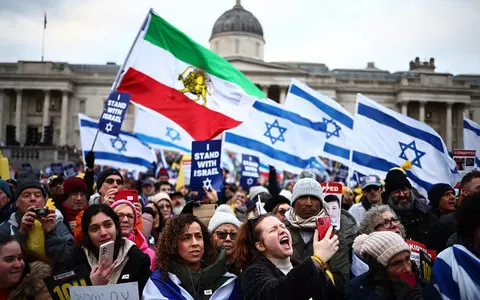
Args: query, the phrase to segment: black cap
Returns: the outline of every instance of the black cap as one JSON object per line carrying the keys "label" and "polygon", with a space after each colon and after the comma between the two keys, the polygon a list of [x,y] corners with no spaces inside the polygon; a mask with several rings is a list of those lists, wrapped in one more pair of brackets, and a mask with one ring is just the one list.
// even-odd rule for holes
{"label": "black cap", "polygon": [[113,175],[117,175],[121,177],[123,181],[123,177],[119,171],[113,168],[108,168],[110,169],[106,169],[99,173],[99,174],[97,177],[97,191],[99,191],[104,182],[109,176]]}

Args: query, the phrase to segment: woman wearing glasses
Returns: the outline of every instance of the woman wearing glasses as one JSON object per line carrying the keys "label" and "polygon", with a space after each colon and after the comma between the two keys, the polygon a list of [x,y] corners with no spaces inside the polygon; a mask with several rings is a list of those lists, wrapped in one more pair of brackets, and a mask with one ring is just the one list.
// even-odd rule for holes
{"label": "woman wearing glasses", "polygon": [[222,248],[218,253],[206,226],[196,217],[190,214],[181,214],[170,219],[163,231],[157,244],[157,256],[156,269],[148,281],[142,295],[142,300],[157,299],[227,299],[242,299],[241,289],[237,284],[237,276],[226,271],[225,261],[227,252]]}
{"label": "woman wearing glasses", "polygon": [[248,220],[246,224],[241,226],[235,245],[235,260],[243,271],[243,292],[246,299],[335,299],[337,292],[332,283],[332,275],[328,268],[327,263],[338,249],[339,240],[336,234],[331,238],[332,226],[328,230],[324,239],[319,240],[317,231],[315,230],[313,241],[313,256],[307,258],[302,262],[291,261],[291,257],[293,253],[291,235],[283,223],[271,214],[263,214],[256,218]]}
{"label": "woman wearing glasses", "polygon": [[166,223],[169,218],[172,217],[172,205],[170,197],[167,193],[163,192],[160,192],[150,197],[149,201],[155,204],[156,207],[158,212],[162,215],[162,222],[164,222],[160,225],[163,227]]}
{"label": "woman wearing glasses", "polygon": [[368,235],[362,234],[356,238],[355,243],[359,250],[359,253],[368,264],[370,268],[368,272],[354,279],[350,280],[345,292],[345,299],[434,299],[432,300],[441,299],[440,295],[433,285],[424,279],[417,276],[412,270],[412,263],[410,259],[410,247],[401,236],[396,233],[387,231],[377,231]]}
{"label": "woman wearing glasses", "polygon": [[136,228],[135,225],[137,223],[138,215],[134,205],[129,201],[124,200],[120,200],[115,202],[110,206],[118,216],[120,223],[122,236],[135,243],[136,246],[144,253],[148,255],[151,261],[150,269],[153,271],[154,267],[155,257],[155,252],[148,245],[141,231]]}

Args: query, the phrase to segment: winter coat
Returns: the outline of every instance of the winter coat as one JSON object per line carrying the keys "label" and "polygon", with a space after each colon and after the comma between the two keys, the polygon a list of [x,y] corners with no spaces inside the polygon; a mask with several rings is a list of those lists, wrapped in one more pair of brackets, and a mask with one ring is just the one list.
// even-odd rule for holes
{"label": "winter coat", "polygon": [[425,280],[417,277],[417,284],[416,288],[412,288],[407,284],[400,281],[393,283],[392,282],[386,283],[385,282],[379,283],[374,278],[370,272],[366,273],[349,281],[348,285],[345,291],[345,299],[350,300],[361,300],[365,299],[374,300],[380,300],[399,299],[406,300],[410,299],[421,300],[423,299],[428,300],[440,300],[442,299],[439,293],[432,284]]}
{"label": "winter coat", "polygon": [[151,262],[150,269],[152,272],[155,268],[155,251],[149,247],[143,234],[140,232],[135,228],[134,227],[133,231],[128,238],[131,241],[135,243],[135,244],[141,251],[149,256]]}
{"label": "winter coat", "polygon": [[404,226],[406,234],[406,238],[425,244],[427,243],[428,239],[428,232],[430,225],[434,223],[436,220],[435,216],[430,213],[430,207],[416,198],[414,198],[413,205],[412,209],[407,211],[400,211],[393,209],[399,218],[402,225]]}
{"label": "winter coat", "polygon": [[355,238],[357,237],[358,231],[358,227],[356,221],[356,219],[350,213],[345,210],[342,209],[341,212],[340,231],[344,237],[345,239],[345,243],[347,246],[349,250],[349,257],[351,257],[352,246]]}
{"label": "winter coat", "polygon": [[[60,212],[56,209],[56,225],[53,230],[45,234],[45,253],[50,262],[49,262],[55,272],[68,269],[71,264],[71,260],[74,252],[75,242],[73,237],[68,229],[63,222],[63,217]],[[23,249],[28,249],[27,242],[28,235],[19,232],[19,221],[21,220],[21,216],[19,212],[12,214],[9,220],[0,225],[0,234],[13,235],[17,240]]]}
{"label": "winter coat", "polygon": [[[237,276],[227,272],[225,263],[226,257],[226,251],[222,248],[219,253],[215,262],[208,266],[204,267],[199,271],[190,270],[182,264],[176,264],[171,272],[168,273],[168,277],[165,279],[161,270],[155,270],[147,283],[143,292],[142,299],[147,300],[151,299],[188,300],[213,300],[217,299],[226,300],[243,300],[241,288],[238,283]],[[192,272],[198,283],[193,284]],[[194,290],[199,292],[195,297],[191,295]]]}
{"label": "winter coat", "polygon": [[10,202],[8,202],[5,206],[0,209],[0,223],[2,223],[8,220],[9,220],[10,216],[16,211],[16,207],[14,203]]}
{"label": "winter coat", "polygon": [[9,294],[8,300],[52,300],[51,296],[44,282],[44,278],[51,276],[52,270],[50,266],[40,261],[36,261],[26,265],[20,282]]}
{"label": "winter coat", "polygon": [[312,299],[334,299],[334,296],[329,297],[330,294],[336,295],[336,291],[328,280],[326,273],[318,271],[311,258],[306,258],[303,262],[298,264],[293,260],[294,268],[285,275],[275,265],[262,255],[256,258],[252,265],[248,266],[243,274],[243,288],[245,299],[253,300],[256,299],[270,299],[274,300],[289,299],[303,300]]}
{"label": "winter coat", "polygon": [[447,243],[449,239],[456,231],[457,223],[456,216],[456,212],[454,212],[441,216],[440,218],[430,225],[428,232],[428,237],[426,245],[428,249],[435,250],[439,253],[448,247]]}
{"label": "winter coat", "polygon": [[[335,286],[338,291],[343,291],[348,281],[350,272],[350,267],[349,250],[346,238],[343,234],[342,231],[336,233],[339,239],[339,249],[328,262],[335,282]],[[298,229],[293,227],[289,224],[287,224],[287,228],[288,228],[292,238],[292,243],[293,253],[292,258],[296,261],[302,261],[313,255],[313,244],[311,239],[308,243],[304,242]],[[341,224],[346,222],[342,219],[346,218],[342,213],[341,220]]]}
{"label": "winter coat", "polygon": [[[132,282],[138,282],[139,295],[141,296],[144,287],[151,273],[150,268],[151,263],[150,258],[134,245],[134,243],[124,238],[125,243],[123,246],[123,251],[118,252],[123,252],[123,256],[116,256],[117,264],[112,274],[119,272],[118,279],[114,283],[116,284]],[[96,259],[93,253],[83,247],[78,249],[75,258],[75,268],[84,264],[87,268],[89,273],[91,272],[92,268],[98,264]],[[89,253],[87,258],[87,253]]]}
{"label": "winter coat", "polygon": [[365,195],[364,194],[361,198],[360,202],[352,205],[348,211],[355,219],[359,226],[365,217],[367,212],[371,207],[373,205],[370,203]]}

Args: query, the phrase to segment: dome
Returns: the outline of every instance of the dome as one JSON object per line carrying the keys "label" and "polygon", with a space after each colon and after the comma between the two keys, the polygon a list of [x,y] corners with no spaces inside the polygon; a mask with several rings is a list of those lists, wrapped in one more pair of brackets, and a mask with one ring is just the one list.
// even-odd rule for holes
{"label": "dome", "polygon": [[218,34],[229,32],[242,32],[257,35],[263,38],[263,30],[261,25],[257,18],[250,12],[244,9],[241,5],[239,0],[237,0],[237,4],[231,9],[222,14],[219,19],[215,23],[212,32],[212,37]]}

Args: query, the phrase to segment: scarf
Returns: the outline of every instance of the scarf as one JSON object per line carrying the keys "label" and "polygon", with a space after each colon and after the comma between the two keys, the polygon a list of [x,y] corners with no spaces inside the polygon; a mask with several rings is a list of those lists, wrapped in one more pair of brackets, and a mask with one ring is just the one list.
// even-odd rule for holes
{"label": "scarf", "polygon": [[298,229],[302,230],[314,231],[312,230],[316,229],[316,224],[315,219],[318,217],[328,216],[328,214],[325,209],[326,206],[324,201],[322,201],[322,208],[318,214],[307,219],[302,218],[296,214],[295,209],[290,209],[290,217],[289,221],[291,226]]}
{"label": "scarf", "polygon": [[64,216],[67,220],[69,222],[75,221],[76,220],[76,216],[81,212],[79,211],[85,210],[88,206],[88,204],[84,206],[81,210],[74,210],[67,206],[65,202],[64,202],[61,204],[64,210]]}

